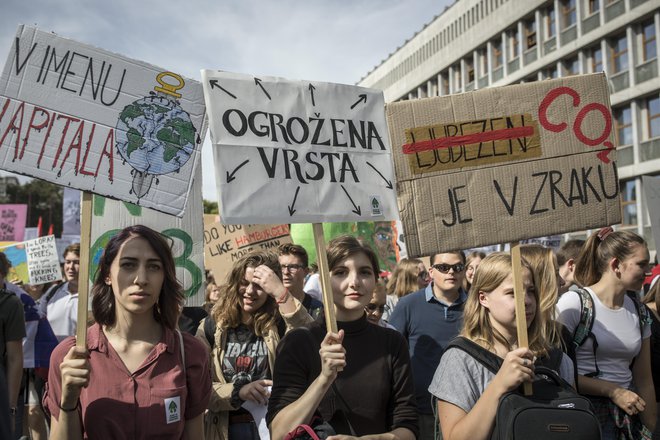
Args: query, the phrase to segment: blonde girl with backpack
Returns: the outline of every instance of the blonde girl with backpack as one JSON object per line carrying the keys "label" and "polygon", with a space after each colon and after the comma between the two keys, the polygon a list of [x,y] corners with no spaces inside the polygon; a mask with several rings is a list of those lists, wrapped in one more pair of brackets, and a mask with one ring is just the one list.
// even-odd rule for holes
{"label": "blonde girl with backpack", "polygon": [[[449,348],[443,355],[428,391],[438,399],[437,408],[443,440],[481,440],[490,438],[494,427],[497,409],[501,397],[523,384],[534,380],[534,360],[548,355],[551,346],[544,333],[544,319],[539,310],[539,297],[529,265],[523,260],[522,276],[524,289],[529,348],[518,347],[511,257],[508,253],[496,252],[483,259],[475,276],[464,310],[464,326],[460,335],[474,345],[500,358],[501,366],[496,374],[492,372],[478,360],[460,348]],[[572,382],[572,364],[568,356],[561,356],[558,371],[559,375],[568,382]]]}
{"label": "blonde girl with backpack", "polygon": [[[634,295],[640,290],[649,267],[649,251],[643,238],[631,231],[614,231],[608,227],[589,237],[576,261],[575,279],[580,286],[584,286],[584,297],[578,291],[569,291],[560,298],[557,307],[559,320],[574,336],[574,342],[583,330],[587,335],[576,349],[579,392],[590,397],[600,421],[604,439],[650,439],[656,422],[656,401],[651,373],[650,352],[650,323]],[[578,331],[584,309],[582,305],[583,297],[591,307],[587,311],[593,314],[589,328]]]}

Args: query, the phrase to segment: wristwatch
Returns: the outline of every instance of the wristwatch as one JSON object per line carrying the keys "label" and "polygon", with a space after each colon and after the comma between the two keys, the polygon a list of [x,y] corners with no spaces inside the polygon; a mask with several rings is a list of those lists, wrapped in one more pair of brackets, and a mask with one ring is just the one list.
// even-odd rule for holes
{"label": "wristwatch", "polygon": [[15,416],[17,413],[17,407],[13,406],[15,407],[10,407],[10,414],[11,416]]}

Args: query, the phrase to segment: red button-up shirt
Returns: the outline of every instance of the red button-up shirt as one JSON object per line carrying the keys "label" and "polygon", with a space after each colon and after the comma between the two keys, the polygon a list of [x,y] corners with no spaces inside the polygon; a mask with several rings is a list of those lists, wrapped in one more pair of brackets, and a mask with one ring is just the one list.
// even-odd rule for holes
{"label": "red button-up shirt", "polygon": [[[191,335],[183,334],[186,365],[186,372],[184,377],[179,336],[174,332],[164,327],[161,341],[155,346],[139,368],[131,374],[104,334],[99,325],[95,324],[88,329],[88,347],[90,354],[90,384],[81,391],[80,402],[83,424],[84,438],[121,440],[126,439],[168,438],[177,439],[182,437],[185,421],[196,417],[206,409],[211,394],[211,383],[208,354],[202,344]],[[58,419],[61,394],[61,376],[60,365],[65,355],[75,343],[75,339],[71,337],[61,342],[53,352],[51,359],[48,384],[44,398],[44,405],[54,418]]]}

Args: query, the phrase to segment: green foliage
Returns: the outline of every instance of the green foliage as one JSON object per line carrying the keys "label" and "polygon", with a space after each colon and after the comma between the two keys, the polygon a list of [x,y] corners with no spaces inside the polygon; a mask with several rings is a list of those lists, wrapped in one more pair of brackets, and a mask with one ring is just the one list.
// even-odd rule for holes
{"label": "green foliage", "polygon": [[219,214],[218,206],[218,202],[207,201],[209,200],[204,199],[203,202],[204,210],[204,214]]}

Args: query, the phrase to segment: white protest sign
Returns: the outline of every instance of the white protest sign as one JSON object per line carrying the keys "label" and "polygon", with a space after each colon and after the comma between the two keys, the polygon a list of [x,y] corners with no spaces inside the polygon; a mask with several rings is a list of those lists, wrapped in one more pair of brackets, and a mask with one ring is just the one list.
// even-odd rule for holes
{"label": "white protest sign", "polygon": [[29,284],[38,285],[62,279],[61,269],[54,235],[50,235],[30,240],[25,242],[29,280]]}
{"label": "white protest sign", "polygon": [[201,151],[201,145],[206,129],[202,88],[199,83],[158,67],[26,26],[20,25],[0,79],[0,168],[59,184],[130,202],[171,214],[181,216],[192,184],[192,173]]}
{"label": "white protest sign", "polygon": [[646,205],[648,208],[649,216],[651,224],[653,238],[654,238],[656,249],[660,249],[660,178],[648,176],[642,176],[642,183],[646,200]]}
{"label": "white protest sign", "polygon": [[177,278],[183,286],[186,299],[186,306],[201,306],[204,302],[204,259],[203,236],[203,207],[201,189],[201,163],[198,163],[194,178],[195,182],[183,217],[168,216],[136,205],[95,196],[93,203],[89,275],[90,283],[93,283],[96,269],[103,250],[109,239],[126,226],[141,224],[160,232],[171,240],[176,269]]}
{"label": "white protest sign", "polygon": [[383,91],[338,84],[289,80],[272,77],[256,77],[203,69],[202,80],[210,121],[222,222],[226,224],[265,224],[394,220],[397,216],[390,143],[384,113]]}
{"label": "white protest sign", "polygon": [[80,214],[81,192],[75,189],[66,187],[65,186],[63,194],[62,212],[63,222],[62,235],[80,235]]}

